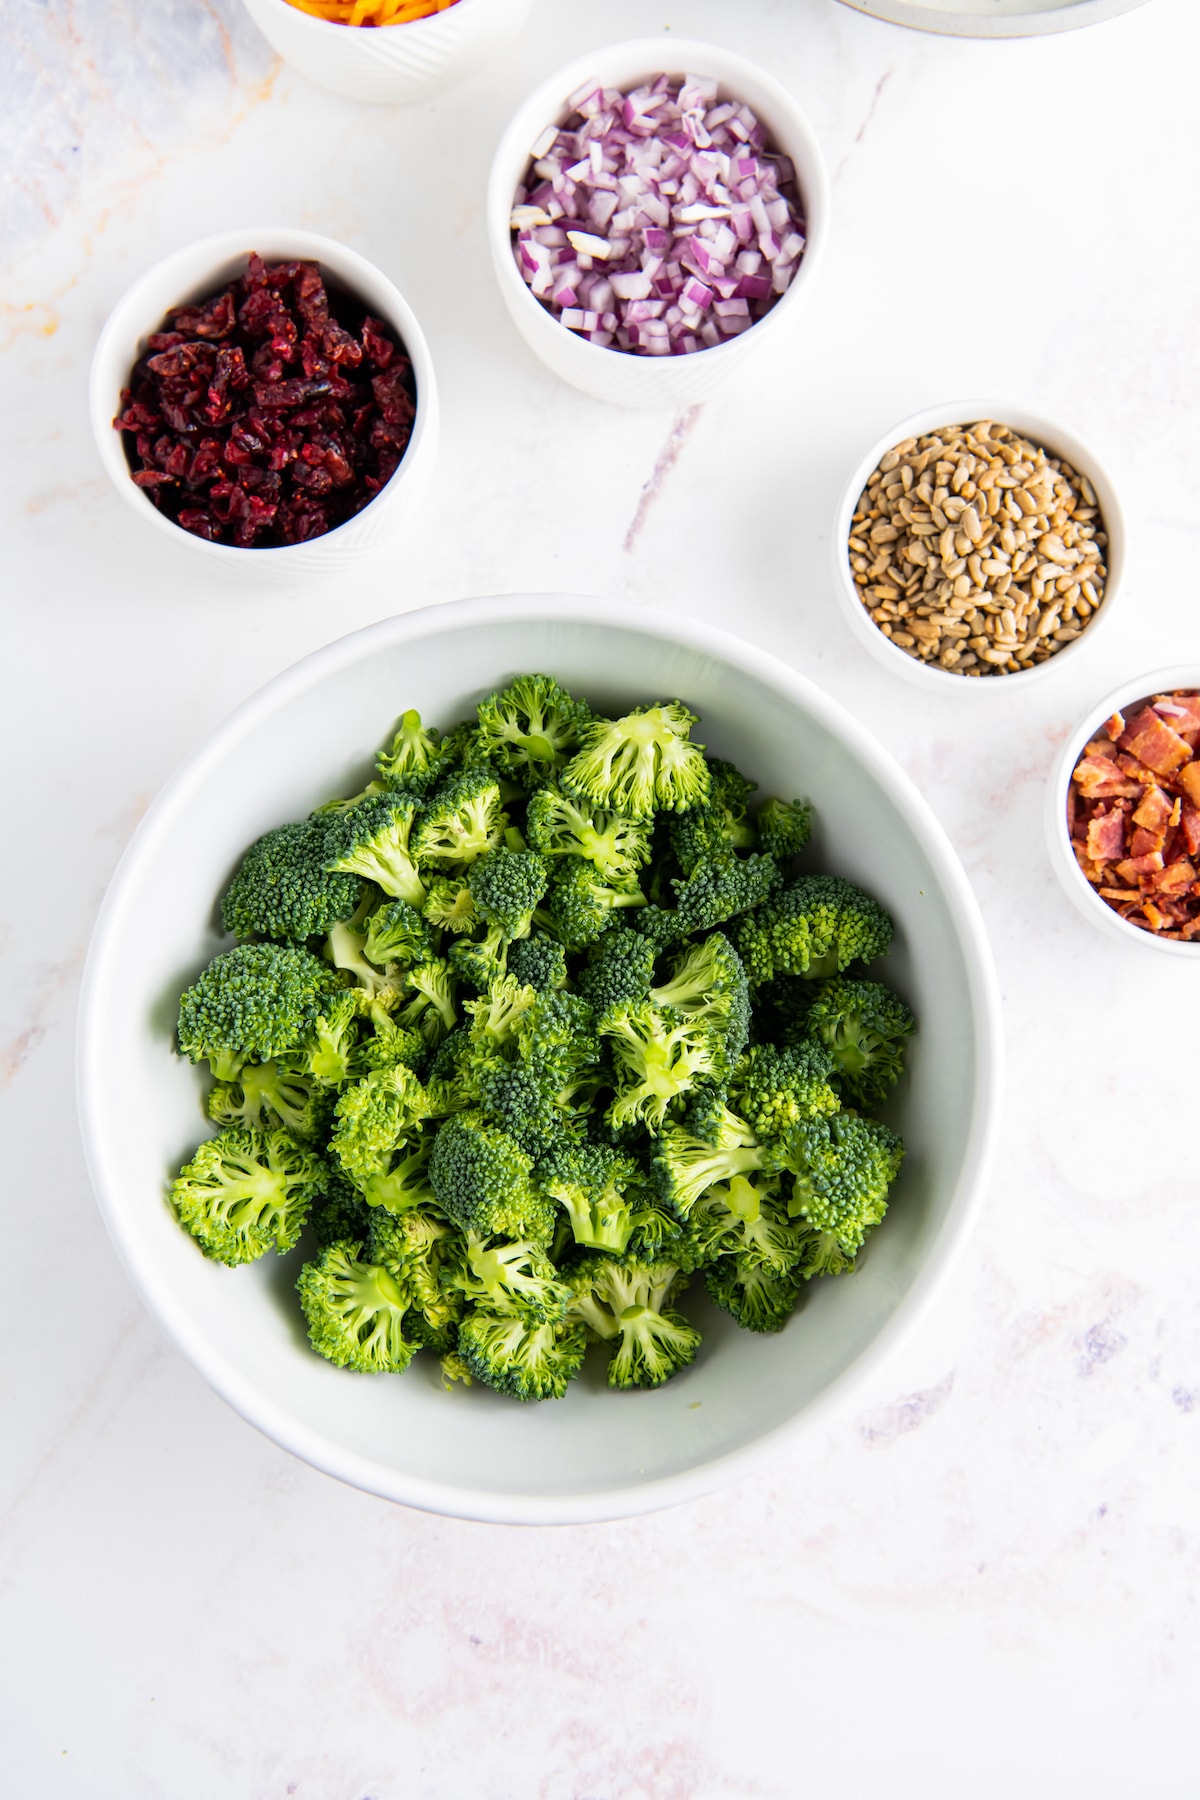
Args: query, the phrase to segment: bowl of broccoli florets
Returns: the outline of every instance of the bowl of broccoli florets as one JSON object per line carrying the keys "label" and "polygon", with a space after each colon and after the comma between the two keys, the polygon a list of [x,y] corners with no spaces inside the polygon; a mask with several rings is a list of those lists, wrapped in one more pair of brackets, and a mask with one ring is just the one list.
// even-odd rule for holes
{"label": "bowl of broccoli florets", "polygon": [[888,757],[820,690],[770,657],[712,630],[579,599],[504,598],[410,613],[340,640],[287,671],[236,713],[171,781],[138,830],[103,905],[84,982],[79,1073],[84,1137],[105,1221],[143,1297],[217,1390],[275,1440],[328,1472],[390,1498],[468,1517],[545,1523],[616,1516],[679,1500],[730,1479],[810,1424],[891,1349],[949,1267],[986,1169],[999,1090],[998,1008],[982,924],[960,867],[926,805]]}

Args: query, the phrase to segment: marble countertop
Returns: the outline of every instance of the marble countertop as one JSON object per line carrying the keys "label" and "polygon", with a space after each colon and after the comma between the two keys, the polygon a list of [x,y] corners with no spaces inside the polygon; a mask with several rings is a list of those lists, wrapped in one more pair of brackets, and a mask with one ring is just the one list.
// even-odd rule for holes
{"label": "marble countertop", "polygon": [[[316,91],[277,62],[234,0],[132,6],[103,0],[8,0],[1,118],[4,551],[3,807],[9,851],[0,914],[0,1142],[9,1262],[0,1407],[0,1793],[29,1800],[793,1800],[1194,1797],[1200,1578],[1200,1174],[1192,1148],[1198,972],[1090,931],[1065,900],[1041,849],[1042,792],[1057,746],[1092,701],[1138,670],[1200,656],[1197,347],[1200,9],[1166,0],[1089,31],[994,45],[908,33],[826,0],[611,0],[601,13],[568,0],[538,0],[523,40],[463,90],[411,110],[366,109]],[[141,811],[178,762],[263,679],[330,638],[396,611],[476,593],[590,591],[728,626],[794,663],[851,709],[912,774],[948,830],[982,905],[1004,994],[1009,1067],[1001,1152],[957,1280],[900,1356],[845,1411],[767,1473],[673,1512],[599,1527],[511,1530],[420,1515],[346,1488],[291,1459],[218,1401],[141,1307],[109,1245],[93,1202],[74,1123],[72,1048],[76,989],[98,900]],[[565,58],[607,38],[658,32],[712,37],[768,64],[795,89],[821,137],[834,187],[834,235],[804,331],[787,357],[681,416],[613,412],[556,383],[515,337],[487,266],[480,202],[491,145],[523,92]],[[296,595],[215,589],[120,505],[97,462],[85,415],[88,358],[108,309],[142,267],[193,236],[271,219],[342,238],[393,276],[425,323],[442,384],[445,429],[433,493],[402,554]],[[965,393],[995,393],[1062,419],[1109,462],[1128,510],[1125,594],[1102,635],[1040,687],[977,706],[969,694],[923,696],[863,655],[837,613],[826,570],[839,486],[867,444],[909,410]]]}

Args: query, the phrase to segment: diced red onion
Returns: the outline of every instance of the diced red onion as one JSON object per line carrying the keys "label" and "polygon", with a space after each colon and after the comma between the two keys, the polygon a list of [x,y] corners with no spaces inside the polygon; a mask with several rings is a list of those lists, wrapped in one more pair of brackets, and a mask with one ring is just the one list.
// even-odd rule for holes
{"label": "diced red onion", "polygon": [[766,147],[766,133],[748,105],[719,99],[715,80],[687,75],[681,83],[664,74],[626,93],[587,82],[570,97],[571,113],[562,127],[543,130],[532,147],[530,169],[515,196],[511,219],[517,268],[537,298],[567,326],[600,345],[638,354],[688,354],[738,335],[763,316],[788,288],[805,249],[805,234],[791,159]]}

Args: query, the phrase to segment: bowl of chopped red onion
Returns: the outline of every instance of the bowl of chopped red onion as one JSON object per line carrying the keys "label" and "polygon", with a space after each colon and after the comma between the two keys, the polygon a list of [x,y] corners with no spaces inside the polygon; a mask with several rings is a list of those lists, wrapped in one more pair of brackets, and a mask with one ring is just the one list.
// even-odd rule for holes
{"label": "bowl of chopped red onion", "polygon": [[808,121],[790,92],[753,62],[701,42],[651,39],[610,45],[577,59],[538,86],[504,132],[492,162],[486,220],[494,266],[508,309],[525,341],[557,375],[594,397],[629,406],[688,405],[704,399],[757,346],[794,327],[817,272],[828,229],[829,193],[820,149]]}
{"label": "bowl of chopped red onion", "polygon": [[292,228],[253,227],[214,236],[174,252],[140,277],[117,303],[97,343],[90,376],[90,411],[97,449],[117,491],[138,516],[219,574],[258,585],[277,585],[327,574],[373,552],[405,524],[423,495],[436,450],[439,402],[426,340],[409,305],[383,273],[357,253],[329,239]]}
{"label": "bowl of chopped red onion", "polygon": [[1124,682],[1091,709],[1065,741],[1047,790],[1045,823],[1048,854],[1069,898],[1084,915],[1111,938],[1129,944],[1144,944],[1177,957],[1200,959],[1200,665],[1190,664],[1155,670]]}
{"label": "bowl of chopped red onion", "polygon": [[361,6],[343,23],[332,4],[324,16],[286,0],[242,0],[248,13],[276,51],[308,80],[349,99],[384,104],[399,104],[430,99],[474,74],[501,45],[516,34],[524,22],[533,0],[454,0],[425,16],[404,16],[406,8]]}
{"label": "bowl of chopped red onion", "polygon": [[841,494],[832,536],[836,591],[848,626],[860,644],[896,674],[941,694],[1024,689],[1082,651],[1111,616],[1125,567],[1125,525],[1116,485],[1095,452],[1060,424],[1004,400],[949,401],[908,417],[888,430],[860,459]]}

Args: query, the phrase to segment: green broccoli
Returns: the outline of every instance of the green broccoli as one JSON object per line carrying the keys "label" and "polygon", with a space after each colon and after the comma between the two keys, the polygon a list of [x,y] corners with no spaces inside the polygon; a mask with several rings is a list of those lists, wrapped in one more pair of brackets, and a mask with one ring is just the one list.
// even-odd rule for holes
{"label": "green broccoli", "polygon": [[411,1295],[386,1267],[361,1260],[362,1244],[342,1240],[325,1248],[318,1259],[303,1266],[297,1286],[314,1350],[339,1367],[369,1373],[405,1371],[418,1345],[405,1335],[405,1322]]}
{"label": "green broccoli", "polygon": [[634,819],[650,819],[656,811],[681,811],[707,800],[711,777],[700,746],[688,741],[696,717],[677,700],[656,705],[637,707],[618,720],[594,719],[579,732],[579,749],[561,773],[562,790],[582,797],[596,805]]}
{"label": "green broccoli", "polygon": [[224,929],[241,939],[257,937],[301,941],[327,930],[335,920],[353,915],[362,897],[363,883],[357,874],[329,872],[326,868],[326,821],[314,818],[269,830],[250,847],[221,900]]}
{"label": "green broccoli", "polygon": [[480,1055],[473,1059],[467,1072],[467,1083],[472,1101],[488,1122],[505,1132],[530,1156],[539,1157],[564,1134],[566,1122],[556,1103],[556,1096],[544,1070],[524,1062],[509,1061],[498,1055]]}
{"label": "green broccoli", "polygon": [[756,1176],[753,1180],[742,1174],[707,1188],[691,1209],[688,1220],[689,1230],[705,1261],[728,1256],[744,1256],[778,1274],[785,1274],[799,1263],[806,1231],[802,1223],[789,1217],[785,1201],[780,1197],[780,1184],[778,1176]]}
{"label": "green broccoli", "polygon": [[660,1197],[677,1217],[686,1221],[700,1196],[716,1184],[730,1184],[735,1177],[776,1171],[779,1161],[766,1150],[746,1121],[722,1106],[714,1143],[696,1136],[683,1127],[673,1124],[660,1134],[653,1148],[651,1168]]}
{"label": "green broccoli", "polygon": [[534,1189],[531,1179],[533,1161],[508,1134],[487,1124],[480,1112],[471,1110],[455,1113],[439,1128],[430,1165],[430,1179],[440,1207],[459,1228],[483,1236],[501,1235],[546,1244],[554,1234],[553,1204]]}
{"label": "green broccoli", "polygon": [[390,741],[377,755],[375,765],[380,782],[387,788],[405,789],[414,794],[422,794],[438,781],[452,765],[454,754],[436,729],[423,727],[419,712],[411,709],[403,714]]}
{"label": "green broccoli", "polygon": [[606,931],[591,948],[588,961],[576,978],[577,990],[601,1015],[626,1002],[638,1003],[649,998],[656,956],[655,946],[648,938],[631,930],[614,928]]}
{"label": "green broccoli", "polygon": [[889,1189],[897,1176],[905,1153],[900,1138],[884,1124],[844,1110],[828,1119],[814,1119],[800,1124],[791,1132],[780,1158],[796,1177],[788,1212],[803,1219],[815,1232],[832,1232],[847,1256],[853,1256],[886,1212]]}
{"label": "green broccoli", "polygon": [[385,1161],[367,1165],[359,1183],[359,1196],[363,1204],[374,1211],[398,1218],[415,1209],[437,1210],[437,1200],[428,1175],[435,1135],[426,1128],[419,1135],[403,1138]]}
{"label": "green broccoli", "polygon": [[327,1166],[323,1174],[320,1190],[312,1202],[308,1223],[319,1250],[343,1240],[363,1241],[366,1236],[371,1215],[361,1194],[339,1171]]}
{"label": "green broccoli", "polygon": [[292,1054],[316,1080],[330,1087],[338,1086],[350,1078],[358,1047],[362,1015],[358,992],[353,989],[343,989],[331,995],[314,1022],[311,1031]]}
{"label": "green broccoli", "polygon": [[572,796],[552,788],[542,788],[531,797],[527,809],[526,828],[530,844],[545,857],[578,856],[592,865],[603,882],[627,887],[637,884],[641,870],[650,859],[651,847],[650,827],[646,821],[627,818],[591,805],[581,806]]}
{"label": "green broccoli", "polygon": [[513,976],[507,976],[494,984],[477,1000],[467,1002],[464,1009],[470,1017],[469,1031],[472,1042],[486,1053],[502,1051],[515,1043],[522,1021],[528,1012],[538,1004],[538,990],[519,984]]}
{"label": "green broccoli", "polygon": [[206,1256],[229,1266],[252,1262],[272,1248],[283,1254],[296,1244],[312,1202],[326,1180],[322,1159],[282,1130],[229,1127],[201,1144],[171,1185],[170,1200],[182,1225],[197,1241]]}
{"label": "green broccoli", "polygon": [[354,873],[375,884],[389,897],[403,899],[420,911],[425,901],[425,889],[412,848],[415,827],[423,816],[420,798],[409,792],[385,792],[366,799],[344,811],[326,815],[325,834],[326,867],[332,872]]}
{"label": "green broccoli", "polygon": [[841,1103],[831,1083],[832,1062],[827,1052],[817,1042],[809,1041],[782,1049],[769,1044],[753,1045],[741,1059],[731,1085],[731,1102],[761,1140],[775,1146],[801,1122],[834,1114]]}
{"label": "green broccoli", "polygon": [[512,1241],[468,1231],[452,1242],[442,1280],[472,1302],[491,1314],[517,1314],[540,1321],[562,1321],[572,1296],[542,1245],[529,1241]]}
{"label": "green broccoli", "polygon": [[646,907],[646,896],[636,885],[618,887],[604,881],[592,864],[581,858],[564,858],[562,867],[554,872],[545,905],[536,914],[537,922],[570,953],[585,949],[609,928],[617,914],[625,909]]}
{"label": "green broccoli", "polygon": [[903,1073],[905,1041],[915,1030],[915,1015],[899,997],[881,983],[837,978],[824,982],[808,1014],[806,1027],[831,1055],[836,1076],[851,1098],[863,1105],[883,1101]]}
{"label": "green broccoli", "polygon": [[178,1024],[179,1046],[193,1063],[207,1058],[217,1079],[235,1080],[248,1059],[267,1063],[299,1044],[309,1033],[338,980],[329,966],[298,945],[243,944],[217,956],[181,997]]}
{"label": "green broccoli", "polygon": [[416,1131],[426,1115],[426,1096],[422,1084],[411,1070],[400,1064],[372,1071],[343,1090],[337,1102],[329,1147],[339,1166],[361,1192],[372,1179],[387,1174],[399,1145]]}
{"label": "green broccoli", "polygon": [[458,1023],[454,971],[445,959],[433,958],[409,969],[405,976],[405,1000],[395,1014],[396,1023],[419,1032],[430,1046],[436,1047]]}
{"label": "green broccoli", "polygon": [[811,836],[812,822],[811,807],[798,799],[787,801],[771,796],[762,802],[758,810],[756,822],[760,849],[765,853],[782,862],[787,862],[806,846]]}
{"label": "green broccoli", "polygon": [[731,855],[698,862],[687,879],[669,881],[677,902],[673,908],[650,905],[632,919],[633,928],[647,936],[661,950],[694,932],[706,932],[764,904],[782,884],[778,864],[770,857],[754,854],[742,858]]}
{"label": "green broccoli", "polygon": [[719,1051],[711,1074],[717,1082],[727,1081],[746,1046],[750,1021],[749,985],[741,961],[728,937],[717,931],[687,950],[676,962],[669,981],[650,990],[650,1002],[709,1028]]}
{"label": "green broccoli", "polygon": [[370,1015],[373,1029],[359,1044],[352,1073],[359,1075],[400,1065],[419,1074],[427,1058],[429,1045],[419,1031],[399,1024],[392,1015],[385,1012],[374,1012]]}
{"label": "green broccoli", "polygon": [[296,1137],[310,1142],[322,1136],[331,1108],[330,1090],[323,1089],[306,1067],[302,1052],[293,1051],[268,1063],[245,1063],[235,1082],[218,1082],[208,1095],[207,1114],[218,1125],[247,1125],[267,1128],[281,1126]]}
{"label": "green broccoli", "polygon": [[419,911],[403,899],[392,899],[375,908],[366,918],[363,950],[368,963],[384,969],[397,966],[403,969],[433,959],[435,948],[427,923]]}
{"label": "green broccoli", "polygon": [[467,1305],[461,1292],[444,1279],[453,1260],[457,1234],[444,1220],[425,1209],[413,1208],[396,1215],[379,1209],[372,1214],[365,1241],[368,1259],[387,1268],[411,1299],[411,1309],[405,1317],[405,1329],[423,1345],[440,1353],[452,1350],[457,1339],[457,1329]]}
{"label": "green broccoli", "polygon": [[557,991],[565,987],[568,978],[565,953],[561,944],[540,932],[513,942],[507,956],[506,968],[519,985],[532,987],[539,992]]}
{"label": "green broccoli", "polygon": [[611,1148],[593,1143],[566,1141],[535,1167],[535,1178],[542,1190],[561,1205],[569,1218],[573,1242],[584,1248],[622,1255],[635,1237],[643,1247],[648,1241],[658,1244],[672,1233],[672,1224],[651,1203],[636,1159]]}
{"label": "green broccoli", "polygon": [[667,1008],[656,1008],[648,1002],[619,1004],[598,1021],[598,1031],[610,1042],[617,1090],[605,1118],[619,1130],[639,1122],[655,1132],[661,1129],[673,1104],[688,1094],[699,1080],[718,1079],[723,1057],[722,1033],[704,1020],[691,1018]]}
{"label": "green broccoli", "polygon": [[476,859],[468,871],[467,882],[478,913],[488,926],[497,928],[506,940],[523,938],[529,935],[534,912],[546,891],[549,877],[545,860],[534,851],[510,849],[502,845]]}
{"label": "green broccoli", "polygon": [[636,1257],[604,1257],[590,1258],[572,1271],[573,1302],[567,1319],[577,1319],[601,1341],[613,1342],[607,1373],[608,1386],[616,1388],[656,1388],[695,1360],[701,1334],[669,1305],[682,1284],[680,1268],[670,1261],[646,1261]]}
{"label": "green broccoli", "polygon": [[773,1333],[782,1330],[795,1307],[802,1285],[801,1275],[794,1269],[781,1273],[750,1256],[723,1257],[703,1270],[704,1285],[713,1303],[731,1315],[742,1328],[762,1333]]}
{"label": "green broccoli", "polygon": [[820,875],[800,878],[738,925],[734,938],[752,983],[757,984],[785,974],[819,979],[838,974],[854,960],[869,961],[887,951],[893,932],[892,922],[882,907],[862,890],[838,876]]}
{"label": "green broccoli", "polygon": [[464,880],[439,875],[429,883],[424,908],[424,918],[431,927],[447,930],[456,935],[474,931],[482,922],[469,886]]}
{"label": "green broccoli", "polygon": [[575,700],[551,677],[536,674],[517,677],[506,689],[491,694],[477,706],[478,723],[473,742],[482,760],[527,786],[556,775],[578,744],[580,731],[592,716],[586,704]]}
{"label": "green broccoli", "polygon": [[477,1308],[465,1317],[459,1329],[454,1371],[460,1363],[475,1379],[517,1400],[530,1401],[562,1397],[581,1365],[588,1341],[583,1326],[536,1320],[517,1314],[494,1315]]}
{"label": "green broccoli", "polygon": [[432,865],[443,872],[464,869],[486,851],[494,849],[502,842],[507,818],[501,808],[499,781],[494,771],[484,766],[467,769],[443,782],[428,799],[419,828],[414,837],[414,852],[421,866]]}

